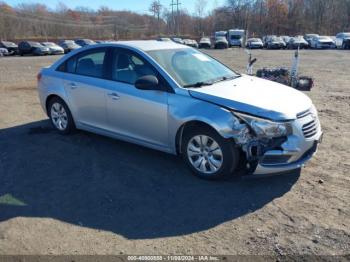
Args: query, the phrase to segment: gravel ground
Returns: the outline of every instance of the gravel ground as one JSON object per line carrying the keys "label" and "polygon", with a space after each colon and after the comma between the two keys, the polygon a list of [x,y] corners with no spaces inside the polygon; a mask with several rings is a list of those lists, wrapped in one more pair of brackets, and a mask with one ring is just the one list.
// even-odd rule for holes
{"label": "gravel ground", "polygon": [[[325,135],[317,155],[299,172],[281,176],[232,180],[223,182],[208,182],[192,177],[180,159],[176,157],[134,145],[84,132],[80,132],[68,137],[58,135],[50,126],[40,107],[35,88],[36,74],[41,67],[49,65],[59,57],[30,57],[0,58],[0,254],[211,254],[215,255],[234,254],[299,254],[340,255],[349,254],[350,246],[350,159],[350,54],[344,51],[308,51],[301,51],[301,73],[315,77],[315,88],[307,93],[317,106]],[[254,68],[268,66],[290,66],[292,62],[292,51],[253,51],[258,60]],[[240,72],[244,72],[247,58],[243,50],[235,49],[223,51],[209,50],[210,54]]]}

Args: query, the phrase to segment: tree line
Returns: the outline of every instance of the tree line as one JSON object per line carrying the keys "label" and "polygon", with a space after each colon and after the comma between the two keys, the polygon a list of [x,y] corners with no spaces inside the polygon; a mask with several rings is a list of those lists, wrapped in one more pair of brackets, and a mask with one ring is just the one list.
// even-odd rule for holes
{"label": "tree line", "polygon": [[247,29],[251,36],[261,36],[266,34],[293,35],[308,33],[317,33],[325,35],[333,35],[342,31],[350,31],[350,0],[227,0],[225,4],[207,12],[208,0],[196,0],[194,13],[189,13],[186,9],[180,8],[174,12],[168,5],[161,4],[159,0],[150,2],[149,14],[142,14],[130,11],[116,11],[104,6],[94,10],[84,7],[71,9],[61,3],[53,10],[42,4],[23,3],[13,7],[0,0],[0,39],[6,40],[25,39],[51,39],[74,38],[78,37],[96,39],[146,39],[169,35],[177,35],[196,38],[204,35],[210,36],[216,31],[237,28]]}

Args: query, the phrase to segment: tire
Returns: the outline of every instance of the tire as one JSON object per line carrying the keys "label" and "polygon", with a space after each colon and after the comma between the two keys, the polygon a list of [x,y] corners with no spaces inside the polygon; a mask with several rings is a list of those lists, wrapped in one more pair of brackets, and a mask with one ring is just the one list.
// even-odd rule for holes
{"label": "tire", "polygon": [[65,102],[61,99],[57,97],[54,97],[49,101],[48,106],[48,115],[50,119],[52,125],[60,134],[65,135],[72,133],[75,129],[75,126],[73,118],[69,109]]}
{"label": "tire", "polygon": [[233,175],[234,171],[238,165],[239,161],[239,154],[238,150],[235,146],[233,140],[226,139],[221,136],[214,130],[208,127],[202,127],[192,128],[185,131],[182,142],[182,157],[193,173],[195,175],[200,178],[208,180],[213,180],[226,179]]}

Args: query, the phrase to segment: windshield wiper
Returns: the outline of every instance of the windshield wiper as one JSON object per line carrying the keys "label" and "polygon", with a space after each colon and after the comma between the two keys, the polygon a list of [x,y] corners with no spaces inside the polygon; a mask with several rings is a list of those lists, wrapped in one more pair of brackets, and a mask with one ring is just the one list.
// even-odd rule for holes
{"label": "windshield wiper", "polygon": [[182,86],[185,88],[199,88],[203,86],[209,86],[214,84],[218,82],[230,80],[234,79],[240,76],[241,75],[236,75],[238,76],[227,76],[221,77],[211,80],[207,81],[203,81],[192,84]]}
{"label": "windshield wiper", "polygon": [[236,76],[228,76],[228,77],[226,76],[215,79],[216,80],[212,82],[215,83],[223,81],[231,80],[236,78],[240,76],[238,75]]}
{"label": "windshield wiper", "polygon": [[199,88],[203,86],[208,86],[213,84],[213,82],[212,82],[206,81],[208,82],[197,82],[193,84],[184,85],[183,87],[186,88]]}

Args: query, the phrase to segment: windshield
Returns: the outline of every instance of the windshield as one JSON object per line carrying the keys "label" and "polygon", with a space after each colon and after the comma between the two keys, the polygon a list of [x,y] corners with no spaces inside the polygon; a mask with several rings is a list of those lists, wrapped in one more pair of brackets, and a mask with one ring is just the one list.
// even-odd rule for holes
{"label": "windshield", "polygon": [[44,42],[46,43],[42,43],[42,45],[47,46],[51,46],[51,47],[55,46],[55,44],[50,42]]}
{"label": "windshield", "polygon": [[43,47],[40,43],[36,42],[29,42],[30,45],[34,47]]}
{"label": "windshield", "polygon": [[148,51],[148,54],[162,66],[177,82],[179,84],[184,87],[199,87],[203,85],[209,85],[218,81],[238,77],[239,75],[217,61],[210,57],[194,49],[188,48],[183,49],[176,49],[160,50]]}
{"label": "windshield", "polygon": [[230,38],[232,40],[239,40],[243,37],[240,35],[231,35]]}
{"label": "windshield", "polygon": [[344,33],[344,37],[350,37],[350,33]]}

